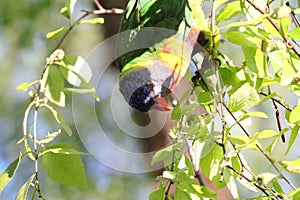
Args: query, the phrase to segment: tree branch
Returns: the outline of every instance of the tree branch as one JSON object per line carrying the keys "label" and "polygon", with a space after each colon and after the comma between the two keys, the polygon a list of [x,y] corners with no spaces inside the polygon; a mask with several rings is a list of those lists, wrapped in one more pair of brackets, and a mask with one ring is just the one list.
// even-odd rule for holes
{"label": "tree branch", "polygon": [[[290,39],[286,36],[284,36],[281,32],[280,34],[280,29],[278,25],[275,20],[274,20],[269,16],[266,17],[268,20],[278,32],[282,37],[288,46],[292,47],[291,48],[298,57],[300,58],[300,53],[296,47],[295,47],[294,43],[290,41]],[[249,4],[259,12],[262,14],[266,14],[266,12],[260,8],[250,0],[246,0]]]}

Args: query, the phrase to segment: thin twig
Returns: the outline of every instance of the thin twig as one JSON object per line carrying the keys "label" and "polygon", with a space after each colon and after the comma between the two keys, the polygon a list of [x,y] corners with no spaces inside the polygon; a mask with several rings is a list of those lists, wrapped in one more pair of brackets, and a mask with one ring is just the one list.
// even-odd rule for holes
{"label": "thin twig", "polygon": [[[269,16],[266,17],[268,20],[272,25],[278,32],[282,37],[288,46],[292,47],[291,48],[298,57],[300,58],[300,53],[296,47],[295,47],[294,43],[292,43],[288,37],[284,35],[280,32],[280,29],[278,25],[275,20],[274,20]],[[260,8],[254,3],[253,2],[252,0],[246,0],[249,4],[259,12],[262,14],[266,14],[266,12]]]}
{"label": "thin twig", "polygon": [[[264,155],[274,168],[280,176],[281,177],[283,178],[292,189],[296,190],[296,187],[283,175],[275,164],[273,159],[271,159],[265,151],[265,150],[261,149],[263,148],[257,144],[256,145],[257,149]],[[238,125],[243,131],[250,140],[253,138],[250,135],[240,123],[237,119],[229,109],[226,105],[227,104],[223,104],[226,109],[228,112],[232,117]]]}
{"label": "thin twig", "polygon": [[[283,131],[282,130],[282,126],[280,118],[280,112],[277,106],[275,101],[272,99],[273,107],[274,105],[276,119],[277,125],[279,132]],[[283,144],[285,142],[285,138],[284,134],[281,135],[282,140]],[[270,96],[271,92],[270,86],[268,86],[268,87],[268,93]]]}
{"label": "thin twig", "polygon": [[265,185],[261,185],[255,182],[254,182],[248,178],[241,172],[240,172],[231,166],[230,165],[226,165],[225,167],[231,170],[237,174],[242,178],[244,179],[251,184],[254,184],[254,186],[261,190],[265,195],[269,196],[271,195],[267,193],[266,190],[270,191],[274,197],[274,198],[279,199],[283,198],[274,192],[272,189]]}
{"label": "thin twig", "polygon": [[59,49],[62,45],[62,44],[67,36],[73,28],[79,24],[81,20],[85,18],[90,15],[95,14],[95,15],[112,14],[123,14],[124,12],[124,10],[119,8],[104,9],[101,5],[102,4],[98,4],[102,7],[102,9],[90,11],[84,10],[82,10],[82,12],[86,12],[72,24],[63,35],[60,40],[59,40],[57,45],[54,49],[53,52],[55,49]]}
{"label": "thin twig", "polygon": [[[285,105],[280,101],[272,97],[271,99],[277,103],[290,112],[292,111],[289,107]],[[262,92],[258,93],[264,96],[268,96],[268,94]]]}

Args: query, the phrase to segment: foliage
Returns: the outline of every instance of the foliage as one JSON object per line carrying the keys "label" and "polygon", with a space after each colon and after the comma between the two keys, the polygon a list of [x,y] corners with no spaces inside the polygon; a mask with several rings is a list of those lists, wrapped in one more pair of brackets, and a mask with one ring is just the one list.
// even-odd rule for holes
{"label": "foliage", "polygon": [[[290,161],[273,157],[272,152],[281,139],[284,143],[288,132],[290,133],[285,154],[290,151],[299,132],[300,104],[292,106],[284,102],[277,90],[289,90],[290,94],[299,96],[299,55],[298,36],[299,22],[295,13],[298,9],[292,8],[288,3],[276,8],[273,13],[270,9],[272,0],[267,5],[266,10],[260,9],[260,7],[251,1],[245,1],[213,1],[213,8],[207,20],[212,33],[213,50],[209,50],[211,64],[203,74],[199,75],[200,69],[193,78],[194,88],[183,96],[172,112],[172,118],[177,120],[177,125],[170,133],[173,142],[171,146],[161,150],[155,154],[152,161],[155,163],[160,160],[164,161],[166,169],[160,178],[161,184],[159,190],[155,191],[150,195],[150,199],[164,199],[168,196],[172,185],[176,187],[173,199],[192,199],[196,196],[200,198],[216,198],[214,192],[208,190],[197,175],[199,168],[215,184],[216,188],[228,187],[235,199],[240,198],[236,181],[238,181],[247,188],[258,191],[256,199],[277,199],[286,198],[297,199],[299,189],[287,178],[287,173],[299,174],[299,159]],[[274,114],[274,123],[278,126],[277,130],[263,130],[253,133],[242,123],[246,120],[257,118],[263,122],[266,118],[273,117]],[[246,150],[250,150],[262,155],[270,166],[270,170],[256,174],[253,170],[254,166],[247,162],[249,158],[243,156]],[[223,46],[229,43],[239,46],[243,54],[244,59],[241,64],[235,64],[231,60],[235,55],[221,51]],[[274,113],[268,114],[263,111],[262,105],[268,104],[274,109]],[[199,107],[205,107],[205,113],[199,114],[193,111]],[[216,37],[224,40],[222,44],[217,44]],[[290,194],[285,191],[287,187],[292,188]],[[221,119],[221,127],[214,126]],[[184,143],[189,147],[185,150],[183,149]],[[265,146],[266,138],[270,142]],[[285,113],[285,124],[282,118]],[[202,65],[195,60],[197,66]]]}
{"label": "foliage", "polygon": [[[172,144],[153,155],[152,165],[162,160],[166,169],[158,179],[160,183],[159,188],[150,194],[149,199],[216,199],[217,194],[204,185],[199,174],[199,170],[215,184],[216,188],[228,186],[234,198],[239,199],[237,180],[245,187],[259,192],[256,199],[279,199],[284,198],[297,199],[300,195],[300,191],[288,178],[287,174],[298,176],[300,159],[278,159],[271,154],[281,138],[287,147],[285,154],[292,148],[299,132],[300,120],[300,104],[288,105],[276,90],[287,90],[294,95],[300,96],[299,48],[298,44],[300,25],[296,15],[300,11],[287,4],[271,9],[273,1],[269,1],[265,10],[260,9],[254,2],[246,0],[234,1],[219,0],[213,2],[213,8],[209,17],[205,19],[212,34],[211,41],[214,49],[209,49],[210,59],[213,63],[201,77],[196,74],[193,79],[194,87],[186,91],[172,112],[172,119],[177,120],[177,124],[169,133]],[[24,145],[24,150],[6,169],[0,176],[0,192],[2,192],[8,183],[12,180],[25,156],[31,158],[34,171],[17,193],[17,199],[27,199],[29,189],[33,186],[33,197],[44,198],[39,182],[39,162],[50,178],[59,183],[82,188],[87,188],[87,180],[80,155],[90,155],[73,149],[71,145],[66,143],[50,144],[62,133],[72,137],[72,131],[59,112],[59,108],[66,106],[66,96],[76,94],[89,94],[98,101],[99,99],[92,85],[92,73],[86,61],[80,56],[66,55],[62,48],[63,41],[75,27],[81,24],[105,23],[103,18],[84,19],[95,12],[87,11],[77,20],[73,20],[73,11],[77,0],[66,0],[66,6],[59,11],[69,21],[70,27],[61,27],[48,33],[46,37],[57,41],[57,45],[49,54],[39,79],[21,84],[16,89],[29,92],[31,101],[25,111],[22,126],[23,136],[17,143]],[[267,129],[252,132],[242,124],[245,120],[257,118],[262,122],[273,114],[263,112],[262,104],[271,106],[274,110],[276,130]],[[42,109],[47,110],[62,129],[51,130],[42,139],[37,131],[38,117]],[[269,171],[255,173],[251,164],[244,155],[245,150],[253,151],[263,156],[270,167]],[[244,59],[240,65],[232,62],[234,55],[222,51],[222,46],[228,43],[239,46]],[[111,13],[120,14],[120,10],[100,10],[97,14]],[[199,114],[193,111],[201,107],[205,108],[206,113]],[[171,186],[175,187],[174,195],[169,194]],[[222,126],[217,128],[215,124],[221,120]],[[291,193],[286,191],[287,186],[291,188]],[[223,43],[216,38],[222,38]],[[267,138],[269,145],[264,142]]]}

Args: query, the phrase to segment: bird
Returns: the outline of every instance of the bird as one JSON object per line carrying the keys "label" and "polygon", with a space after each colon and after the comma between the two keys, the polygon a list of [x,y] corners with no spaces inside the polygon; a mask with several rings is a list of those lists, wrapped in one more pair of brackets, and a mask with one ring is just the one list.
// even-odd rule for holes
{"label": "bird", "polygon": [[142,112],[147,112],[152,109],[167,111],[171,110],[178,102],[173,90],[183,78],[188,70],[193,50],[196,43],[202,43],[198,40],[204,36],[200,32],[200,23],[195,23],[195,14],[193,13],[188,0],[130,0],[122,17],[117,41],[116,62],[120,69],[119,80],[119,90],[128,104],[137,111]]}

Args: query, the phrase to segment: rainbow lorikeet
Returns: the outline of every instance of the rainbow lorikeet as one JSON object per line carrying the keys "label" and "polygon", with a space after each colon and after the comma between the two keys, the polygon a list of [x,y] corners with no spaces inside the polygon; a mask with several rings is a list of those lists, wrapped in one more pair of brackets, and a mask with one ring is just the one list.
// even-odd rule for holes
{"label": "rainbow lorikeet", "polygon": [[174,89],[185,75],[190,63],[193,47],[197,40],[200,31],[194,24],[193,14],[188,0],[130,0],[121,21],[120,30],[117,41],[117,63],[120,67],[121,72],[119,78],[119,89],[123,96],[130,106],[141,112],[146,112],[153,108],[160,110],[169,110],[178,102],[172,93]]}

